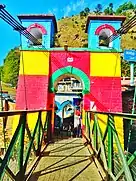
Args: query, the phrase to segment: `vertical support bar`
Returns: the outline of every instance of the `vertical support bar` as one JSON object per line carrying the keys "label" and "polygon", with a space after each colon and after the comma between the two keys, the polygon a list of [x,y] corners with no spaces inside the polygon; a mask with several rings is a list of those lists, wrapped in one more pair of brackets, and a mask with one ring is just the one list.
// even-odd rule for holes
{"label": "vertical support bar", "polygon": [[52,133],[51,120],[52,111],[48,111],[47,114],[47,141],[50,142],[52,138]]}
{"label": "vertical support bar", "polygon": [[82,113],[82,135],[86,134],[85,133],[85,110],[83,108]]}
{"label": "vertical support bar", "polygon": [[42,132],[43,136],[43,140],[46,145],[47,141],[47,130],[48,122],[47,124],[48,111],[46,111],[46,115],[45,120],[43,127],[43,134]]}
{"label": "vertical support bar", "polygon": [[86,125],[87,119],[87,115],[86,117],[87,112],[85,110],[85,123],[84,121],[85,129],[84,131],[86,132],[84,133],[87,134],[87,123]]}
{"label": "vertical support bar", "polygon": [[97,117],[95,113],[93,114],[95,114],[94,117],[94,147],[97,151],[98,145],[97,146],[98,142],[98,138],[97,135],[98,137],[97,132],[97,126],[96,121],[97,123]]}
{"label": "vertical support bar", "polygon": [[111,124],[112,124],[111,121],[113,120],[109,119],[109,114],[108,116],[108,123],[107,121],[108,125],[108,168],[111,173],[113,172],[113,136]]}
{"label": "vertical support bar", "polygon": [[3,131],[4,145],[4,149],[6,153],[7,148],[6,147],[7,143],[6,145],[6,127],[7,117],[3,117],[2,120],[3,118]]}
{"label": "vertical support bar", "polygon": [[87,117],[87,112],[85,112],[85,134],[88,138],[88,130]]}
{"label": "vertical support bar", "polygon": [[53,109],[51,111],[51,116],[50,114],[51,118],[51,133],[54,134],[54,124],[55,116],[54,118],[55,113],[54,115],[55,110],[53,106]]}
{"label": "vertical support bar", "polygon": [[90,128],[90,139],[92,143],[93,137],[93,129],[92,122],[93,122],[92,118],[92,114],[93,113],[89,112],[89,116]]}
{"label": "vertical support bar", "polygon": [[37,132],[38,130],[37,143],[37,149],[36,156],[39,156],[41,147],[40,142],[40,138],[41,134],[40,129],[41,129],[40,125],[41,121],[41,111],[39,111],[38,120],[38,127]]}
{"label": "vertical support bar", "polygon": [[134,62],[130,62],[130,85],[133,86],[134,86]]}
{"label": "vertical support bar", "polygon": [[87,112],[87,123],[88,133],[88,137],[90,141],[90,123],[89,114],[91,113]]}
{"label": "vertical support bar", "polygon": [[20,118],[21,123],[20,136],[19,151],[19,155],[18,160],[19,158],[18,162],[19,160],[19,173],[18,174],[20,175],[18,175],[20,179],[24,178],[24,171],[23,162],[24,158],[23,160],[24,154],[24,142],[25,132],[26,118],[26,113],[23,113],[21,116],[21,120]]}

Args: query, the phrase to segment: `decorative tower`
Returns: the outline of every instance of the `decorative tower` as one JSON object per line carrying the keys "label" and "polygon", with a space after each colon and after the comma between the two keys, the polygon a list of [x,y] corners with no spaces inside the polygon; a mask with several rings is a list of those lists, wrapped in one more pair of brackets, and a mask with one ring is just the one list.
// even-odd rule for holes
{"label": "decorative tower", "polygon": [[[122,106],[121,83],[121,71],[120,54],[122,51],[120,48],[120,39],[119,37],[112,41],[111,42],[112,38],[117,36],[116,30],[118,30],[121,26],[122,22],[124,22],[125,18],[124,16],[89,16],[87,21],[86,32],[88,32],[88,46],[90,53],[90,70],[91,88],[90,86],[91,93],[90,95],[86,95],[86,99],[85,104],[87,109],[89,109],[90,105],[97,110],[103,111],[118,112],[122,112]],[[87,103],[88,97],[90,98],[91,102]]]}
{"label": "decorative tower", "polygon": [[22,43],[20,59],[20,67],[18,84],[17,88],[16,103],[16,108],[19,109],[41,109],[46,108],[47,104],[48,91],[49,79],[49,57],[50,51],[49,53],[50,48],[54,45],[54,38],[55,34],[57,31],[57,26],[55,17],[52,15],[19,15],[18,17],[24,27],[26,27],[27,31],[31,33],[37,40],[38,38],[38,45],[32,42],[25,37],[21,35],[21,41]]}
{"label": "decorative tower", "polygon": [[[19,15],[18,17],[20,21],[21,21],[23,26],[27,28],[25,29],[32,34],[36,39],[38,39],[39,44],[38,47],[50,48],[54,46],[54,38],[55,34],[57,31],[57,27],[56,20],[54,15],[48,15],[44,14],[40,15],[39,14],[37,15],[33,14],[35,15]],[[37,48],[37,45],[36,45],[23,36],[21,37],[22,41],[22,48],[29,48],[34,47],[32,48]]]}
{"label": "decorative tower", "polygon": [[115,16],[111,15],[113,16],[89,16],[87,20],[86,32],[88,32],[88,48],[90,48],[96,50],[96,49],[101,50],[103,49],[105,51],[109,50],[109,51],[113,49],[118,52],[120,52],[121,51],[120,46],[120,37],[116,38],[113,42],[112,39],[112,38],[117,36],[117,34],[116,30],[118,30],[121,26],[122,22],[124,22],[126,18],[125,16]]}

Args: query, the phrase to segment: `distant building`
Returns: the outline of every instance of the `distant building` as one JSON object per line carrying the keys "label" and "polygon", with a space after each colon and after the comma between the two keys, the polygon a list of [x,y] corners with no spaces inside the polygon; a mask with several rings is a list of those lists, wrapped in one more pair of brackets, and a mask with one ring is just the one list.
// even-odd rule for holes
{"label": "distant building", "polygon": [[68,78],[65,78],[58,82],[57,93],[81,93],[83,89],[83,87],[82,82],[76,79],[77,78],[70,77],[66,77]]}
{"label": "distant building", "polygon": [[[126,91],[130,91],[131,90],[133,86],[130,86],[130,77],[123,77],[122,76],[121,81],[122,92]],[[134,86],[136,86],[136,76],[134,79]]]}

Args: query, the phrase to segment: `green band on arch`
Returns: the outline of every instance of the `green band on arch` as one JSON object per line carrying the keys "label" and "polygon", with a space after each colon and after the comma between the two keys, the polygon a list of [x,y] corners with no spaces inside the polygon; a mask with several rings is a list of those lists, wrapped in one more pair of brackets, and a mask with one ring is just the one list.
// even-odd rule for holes
{"label": "green band on arch", "polygon": [[55,88],[54,87],[55,81],[57,81],[57,79],[61,76],[66,74],[70,74],[77,77],[82,81],[83,85],[83,89],[82,93],[84,94],[88,94],[90,91],[90,80],[86,74],[84,72],[77,68],[70,66],[69,66],[59,69],[53,73],[51,77],[50,78],[50,82],[49,91],[51,92],[55,92]]}

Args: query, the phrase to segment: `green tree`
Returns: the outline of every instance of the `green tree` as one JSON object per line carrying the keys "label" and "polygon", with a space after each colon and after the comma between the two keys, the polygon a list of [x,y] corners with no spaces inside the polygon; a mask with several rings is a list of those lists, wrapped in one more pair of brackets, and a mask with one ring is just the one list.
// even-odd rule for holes
{"label": "green tree", "polygon": [[113,3],[110,3],[109,6],[109,15],[113,15],[114,14],[113,7]]}
{"label": "green tree", "polygon": [[90,10],[87,6],[84,10],[84,12],[88,15],[90,11]]}
{"label": "green tree", "polygon": [[104,10],[104,13],[107,15],[113,15],[114,14],[113,7],[113,3],[110,3],[108,7]]}
{"label": "green tree", "polygon": [[86,14],[83,10],[82,12],[81,10],[80,15],[81,18],[86,16]]}
{"label": "green tree", "polygon": [[109,14],[109,8],[108,6],[105,10],[104,8],[104,14],[107,15]]}
{"label": "green tree", "polygon": [[130,77],[130,66],[128,62],[124,60],[123,59],[122,57],[121,62],[121,76],[124,77]]}
{"label": "green tree", "polygon": [[118,14],[122,14],[124,11],[131,10],[135,11],[135,5],[130,1],[128,2],[126,2],[118,7],[116,11],[117,16]]}
{"label": "green tree", "polygon": [[135,7],[135,6],[130,0],[127,4],[127,10],[132,9],[136,8]]}
{"label": "green tree", "polygon": [[101,4],[97,4],[96,8],[95,8],[94,12],[96,15],[100,15],[102,12],[101,13],[102,9],[102,5]]}
{"label": "green tree", "polygon": [[0,66],[0,72],[2,75],[3,71],[3,66]]}
{"label": "green tree", "polygon": [[8,53],[8,54],[5,60],[3,68],[3,73],[2,80],[3,82],[12,84],[12,86],[16,86],[18,78],[19,70],[20,53],[20,52],[17,48],[13,49]]}

